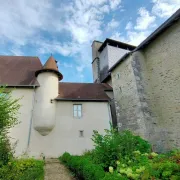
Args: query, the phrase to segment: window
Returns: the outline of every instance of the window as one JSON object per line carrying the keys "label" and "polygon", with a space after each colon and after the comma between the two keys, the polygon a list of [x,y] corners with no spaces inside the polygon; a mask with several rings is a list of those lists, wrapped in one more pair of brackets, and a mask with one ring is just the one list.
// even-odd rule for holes
{"label": "window", "polygon": [[78,104],[74,104],[76,105],[73,105],[73,109],[74,117],[79,118],[83,117],[82,116],[82,105]]}
{"label": "window", "polygon": [[84,132],[85,131],[81,130],[79,132],[79,137],[84,137]]}
{"label": "window", "polygon": [[117,80],[120,79],[120,73],[118,73],[117,72],[116,77]]}

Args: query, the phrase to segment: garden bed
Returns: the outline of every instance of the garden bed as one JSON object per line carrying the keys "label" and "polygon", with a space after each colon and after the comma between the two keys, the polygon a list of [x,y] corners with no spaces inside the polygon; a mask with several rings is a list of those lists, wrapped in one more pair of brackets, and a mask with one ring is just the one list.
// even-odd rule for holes
{"label": "garden bed", "polygon": [[149,143],[138,136],[133,135],[131,132],[127,131],[119,133],[115,130],[111,129],[112,130],[106,130],[106,134],[104,136],[95,131],[92,139],[95,144],[95,149],[91,151],[85,153],[81,156],[73,156],[66,152],[58,159],[63,163],[75,174],[78,179],[83,180],[134,180],[180,180],[180,150],[172,151],[165,154],[158,154],[154,152],[151,152],[151,146]]}

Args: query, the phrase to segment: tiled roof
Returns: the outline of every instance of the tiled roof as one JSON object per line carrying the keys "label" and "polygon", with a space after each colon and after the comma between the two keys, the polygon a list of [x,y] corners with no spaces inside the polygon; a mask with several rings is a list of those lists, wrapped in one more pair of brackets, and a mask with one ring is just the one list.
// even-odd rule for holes
{"label": "tiled roof", "polygon": [[35,73],[37,70],[42,68],[42,65],[38,57],[19,56],[0,56],[0,85],[17,86],[39,86],[39,84],[36,79],[35,74]]}
{"label": "tiled roof", "polygon": [[59,71],[57,66],[56,61],[53,56],[50,56],[49,59],[48,59],[43,67],[44,68],[42,68],[37,71],[36,71],[35,75],[38,76],[39,73],[44,72],[48,72],[46,71],[50,72],[53,72],[57,74],[59,78],[59,80],[62,80],[63,76],[62,75]]}
{"label": "tiled roof", "polygon": [[103,83],[66,83],[63,82],[59,83],[59,94],[56,100],[60,100],[83,101],[106,101],[110,100],[108,96],[106,95],[105,90],[112,90],[112,87],[107,84]]}

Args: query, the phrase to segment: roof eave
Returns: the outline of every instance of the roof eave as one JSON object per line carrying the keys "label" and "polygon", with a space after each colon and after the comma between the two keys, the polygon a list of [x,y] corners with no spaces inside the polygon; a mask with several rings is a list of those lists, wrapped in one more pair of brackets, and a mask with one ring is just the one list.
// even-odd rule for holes
{"label": "roof eave", "polygon": [[84,101],[89,102],[107,102],[111,99],[80,99],[76,98],[78,99],[72,98],[57,98],[54,100],[59,101],[81,101],[86,102]]}
{"label": "roof eave", "polygon": [[137,47],[123,42],[122,42],[107,38],[106,39],[103,43],[98,50],[100,52],[102,52],[105,47],[106,47],[107,43],[110,43],[112,46],[112,43],[119,45],[119,47],[124,46],[126,46],[128,50],[129,48],[130,51],[135,49]]}
{"label": "roof eave", "polygon": [[0,87],[7,87],[5,88],[9,87],[7,88],[14,88],[12,87],[17,88],[29,88],[40,87],[40,85],[8,85],[0,84]]}

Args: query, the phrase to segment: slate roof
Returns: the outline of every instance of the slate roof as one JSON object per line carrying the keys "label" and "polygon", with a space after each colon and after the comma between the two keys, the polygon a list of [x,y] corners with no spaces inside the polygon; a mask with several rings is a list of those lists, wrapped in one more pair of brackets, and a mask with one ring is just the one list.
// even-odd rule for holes
{"label": "slate roof", "polygon": [[[6,85],[10,87],[27,87],[40,86],[36,78],[36,77],[39,73],[44,72],[50,71],[54,72],[58,75],[60,80],[62,77],[62,75],[58,70],[55,59],[51,56],[47,61],[43,67],[40,60],[38,57],[18,56],[0,56],[0,85]],[[57,98],[55,99],[58,101],[62,100],[71,101],[106,101],[110,100],[105,91],[112,91],[112,87],[107,84],[103,83],[99,84],[93,83],[71,83],[59,82],[59,94]]]}
{"label": "slate roof", "polygon": [[42,65],[40,60],[38,57],[20,56],[0,56],[0,85],[15,86],[13,87],[20,86],[39,86],[39,84],[37,80],[36,81],[35,73],[37,70],[42,68]]}
{"label": "slate roof", "polygon": [[110,90],[112,90],[112,87],[107,84],[103,83],[70,83],[60,82],[59,85],[59,94],[56,100],[70,101],[107,101],[111,99],[106,95],[105,91]]}
{"label": "slate roof", "polygon": [[103,50],[106,46],[108,44],[112,46],[117,47],[117,46],[121,48],[126,50],[130,50],[130,51],[135,49],[137,47],[133,45],[132,45],[122,42],[107,38],[106,39],[102,44],[98,50],[100,52],[104,51]]}

